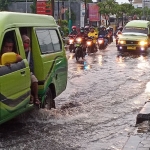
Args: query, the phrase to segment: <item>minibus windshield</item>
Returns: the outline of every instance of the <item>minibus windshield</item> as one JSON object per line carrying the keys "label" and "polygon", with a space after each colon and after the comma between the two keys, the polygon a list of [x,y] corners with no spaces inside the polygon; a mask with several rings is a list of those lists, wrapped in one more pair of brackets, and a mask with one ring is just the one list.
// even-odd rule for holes
{"label": "minibus windshield", "polygon": [[130,32],[135,33],[133,32],[138,33],[148,34],[148,28],[138,27],[124,27],[123,32],[124,33]]}

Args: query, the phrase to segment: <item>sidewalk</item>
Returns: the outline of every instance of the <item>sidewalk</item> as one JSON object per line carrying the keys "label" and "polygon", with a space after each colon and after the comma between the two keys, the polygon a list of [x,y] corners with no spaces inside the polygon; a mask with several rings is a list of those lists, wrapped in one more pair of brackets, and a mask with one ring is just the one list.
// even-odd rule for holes
{"label": "sidewalk", "polygon": [[128,139],[126,143],[122,149],[123,150],[150,150],[150,101],[147,101],[143,107],[142,109],[137,116],[136,121],[137,125],[137,129],[134,132]]}

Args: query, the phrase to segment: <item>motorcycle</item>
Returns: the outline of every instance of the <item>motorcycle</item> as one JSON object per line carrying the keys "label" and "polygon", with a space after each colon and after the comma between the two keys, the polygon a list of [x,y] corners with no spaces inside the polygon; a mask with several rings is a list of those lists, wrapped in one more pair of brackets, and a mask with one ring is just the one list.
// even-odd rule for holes
{"label": "motorcycle", "polygon": [[105,37],[102,35],[100,35],[97,42],[98,44],[99,50],[105,49],[107,47],[108,43],[108,41],[105,45]]}
{"label": "motorcycle", "polygon": [[67,36],[69,37],[69,51],[72,52],[73,50],[73,53],[75,49],[74,44],[75,39],[75,35],[71,35]]}
{"label": "motorcycle", "polygon": [[93,43],[93,37],[87,37],[86,43],[87,49],[87,51],[88,55],[89,53],[93,53],[97,52],[97,48],[95,43]]}
{"label": "motorcycle", "polygon": [[123,34],[120,32],[116,35],[115,39],[116,37],[116,47],[118,44],[119,37]]}
{"label": "motorcycle", "polygon": [[82,59],[84,59],[86,53],[85,53],[83,49],[84,48],[83,39],[84,41],[83,37],[77,37],[75,40],[75,57],[78,62],[81,56]]}

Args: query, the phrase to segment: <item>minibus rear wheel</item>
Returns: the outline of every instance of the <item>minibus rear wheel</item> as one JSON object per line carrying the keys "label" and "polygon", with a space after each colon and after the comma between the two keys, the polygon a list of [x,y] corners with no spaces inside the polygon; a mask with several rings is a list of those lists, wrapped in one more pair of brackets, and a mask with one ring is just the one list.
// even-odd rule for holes
{"label": "minibus rear wheel", "polygon": [[45,93],[45,98],[43,104],[42,103],[42,108],[45,108],[49,110],[52,108],[55,108],[55,102],[53,98],[52,93],[50,88],[48,88],[46,94]]}

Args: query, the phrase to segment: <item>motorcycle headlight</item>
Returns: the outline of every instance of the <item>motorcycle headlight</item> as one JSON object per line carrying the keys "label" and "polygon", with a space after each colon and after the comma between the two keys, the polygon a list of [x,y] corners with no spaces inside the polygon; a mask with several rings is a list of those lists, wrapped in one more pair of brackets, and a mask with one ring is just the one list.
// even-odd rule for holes
{"label": "motorcycle headlight", "polygon": [[118,44],[126,44],[126,41],[121,40],[117,41],[120,43]]}
{"label": "motorcycle headlight", "polygon": [[98,40],[98,43],[101,44],[103,43],[103,40]]}
{"label": "motorcycle headlight", "polygon": [[82,40],[82,38],[77,38],[76,40],[77,42],[81,42]]}
{"label": "motorcycle headlight", "polygon": [[147,41],[141,41],[140,40],[139,45],[143,46],[148,44]]}
{"label": "motorcycle headlight", "polygon": [[75,41],[72,39],[70,39],[69,42],[71,44]]}
{"label": "motorcycle headlight", "polygon": [[91,41],[87,41],[87,45],[91,45]]}

